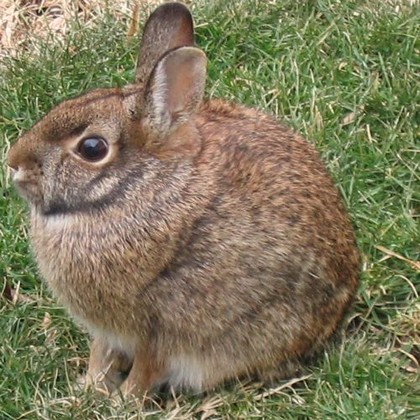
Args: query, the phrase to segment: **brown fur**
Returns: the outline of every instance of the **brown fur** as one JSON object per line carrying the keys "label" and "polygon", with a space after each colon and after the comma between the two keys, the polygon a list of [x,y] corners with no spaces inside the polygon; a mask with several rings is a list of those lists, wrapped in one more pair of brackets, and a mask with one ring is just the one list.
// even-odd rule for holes
{"label": "brown fur", "polygon": [[[101,89],[67,101],[53,109],[12,147],[8,156],[18,187],[31,204],[31,233],[33,247],[41,273],[61,303],[91,332],[93,339],[88,381],[111,392],[120,386],[124,393],[143,393],[165,382],[202,391],[236,377],[258,376],[267,381],[291,375],[302,360],[320,349],[338,328],[358,287],[359,257],[353,232],[341,199],[315,149],[307,141],[262,112],[217,100],[201,103],[205,63],[202,52],[187,44],[186,25],[179,25],[184,33],[177,37],[172,31],[158,31],[163,15],[165,23],[175,7],[182,22],[189,22],[189,11],[180,4],[160,7],[145,28],[161,34],[159,46],[143,41],[139,63],[141,83],[121,89]],[[100,162],[87,162],[74,151],[80,140],[92,136],[105,138],[109,146],[108,156]],[[162,40],[167,32],[182,45]]]}

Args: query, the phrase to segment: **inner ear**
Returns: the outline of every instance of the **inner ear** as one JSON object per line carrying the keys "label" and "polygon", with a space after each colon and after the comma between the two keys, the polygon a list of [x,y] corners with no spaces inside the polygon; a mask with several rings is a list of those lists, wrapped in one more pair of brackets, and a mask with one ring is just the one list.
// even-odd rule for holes
{"label": "inner ear", "polygon": [[156,65],[148,82],[145,93],[145,107],[142,114],[152,131],[163,136],[176,126],[185,121],[197,110],[203,98],[206,78],[206,68],[207,60],[205,55],[200,49],[192,47],[181,47],[166,54]]}
{"label": "inner ear", "polygon": [[190,12],[186,6],[180,3],[165,3],[156,9],[150,16],[144,28],[137,65],[136,76],[136,83],[146,83],[157,61],[167,52],[175,48],[194,45],[194,37],[193,20]]}

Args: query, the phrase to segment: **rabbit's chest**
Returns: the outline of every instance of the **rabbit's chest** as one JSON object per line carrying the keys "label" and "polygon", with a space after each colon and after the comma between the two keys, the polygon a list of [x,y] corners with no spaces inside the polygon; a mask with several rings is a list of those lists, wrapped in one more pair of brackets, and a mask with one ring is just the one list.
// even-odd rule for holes
{"label": "rabbit's chest", "polygon": [[79,224],[71,218],[47,218],[49,219],[34,218],[31,231],[32,243],[37,262],[42,275],[55,295],[66,308],[76,317],[86,324],[90,324],[111,329],[121,329],[121,324],[127,326],[127,323],[139,322],[140,314],[134,310],[135,303],[132,297],[136,296],[142,275],[140,268],[141,264],[141,257],[135,248],[130,249],[121,243],[121,235],[115,232],[92,228],[88,226]]}

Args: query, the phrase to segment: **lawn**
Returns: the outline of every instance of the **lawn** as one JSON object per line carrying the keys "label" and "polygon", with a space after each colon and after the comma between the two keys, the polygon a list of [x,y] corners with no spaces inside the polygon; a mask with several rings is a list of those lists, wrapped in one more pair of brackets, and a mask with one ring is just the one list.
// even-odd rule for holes
{"label": "lawn", "polygon": [[274,389],[262,389],[256,384],[232,384],[203,396],[180,395],[161,405],[148,401],[134,402],[104,399],[78,389],[74,384],[86,367],[88,352],[88,338],[55,301],[40,279],[28,245],[26,208],[8,180],[5,162],[7,150],[21,132],[29,128],[56,103],[94,87],[122,85],[132,80],[138,40],[127,36],[129,21],[121,13],[117,20],[112,13],[101,13],[87,25],[80,19],[71,20],[66,36],[28,37],[14,54],[3,54],[0,67],[0,419],[222,418],[409,419],[420,418],[420,299],[420,155],[418,106],[420,102],[420,52],[419,33],[420,7],[406,2],[339,0],[191,1],[197,27],[197,42],[209,57],[207,97],[223,97],[266,110],[304,134],[317,146],[343,195],[353,220],[363,258],[362,282],[339,345],[325,353],[303,378],[281,383]]}

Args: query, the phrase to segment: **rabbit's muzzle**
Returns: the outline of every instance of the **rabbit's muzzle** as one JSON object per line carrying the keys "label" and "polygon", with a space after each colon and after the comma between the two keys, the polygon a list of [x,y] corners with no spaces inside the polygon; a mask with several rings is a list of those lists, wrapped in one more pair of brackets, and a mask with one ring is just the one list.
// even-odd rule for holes
{"label": "rabbit's muzzle", "polygon": [[20,195],[34,205],[41,204],[43,194],[39,182],[39,180],[43,173],[42,165],[36,161],[24,164],[24,162],[15,162],[15,160],[9,158],[8,165],[9,165],[11,177]]}

